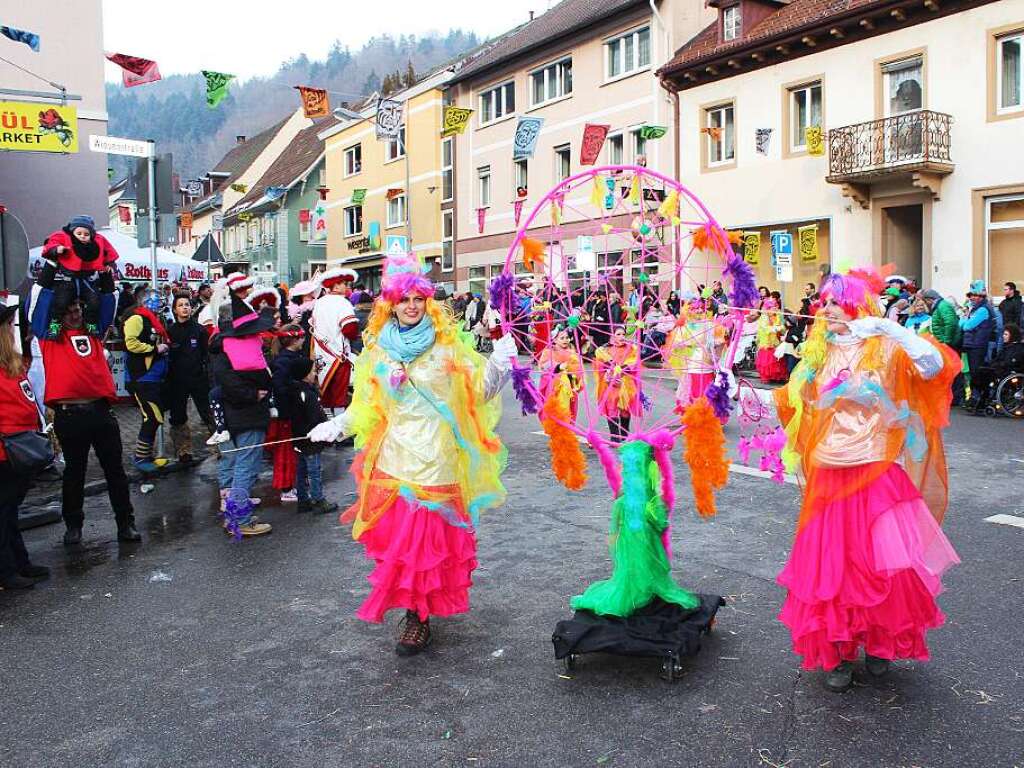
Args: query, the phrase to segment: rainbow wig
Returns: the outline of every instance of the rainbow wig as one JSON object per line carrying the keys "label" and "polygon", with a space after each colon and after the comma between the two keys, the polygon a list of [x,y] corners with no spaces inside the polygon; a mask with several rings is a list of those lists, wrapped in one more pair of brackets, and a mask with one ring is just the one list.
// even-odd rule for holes
{"label": "rainbow wig", "polygon": [[428,269],[424,263],[413,253],[404,253],[400,255],[390,255],[386,258],[383,269],[382,288],[381,296],[392,305],[399,303],[403,297],[411,293],[419,294],[427,298],[432,298],[435,290],[434,285],[426,276]]}
{"label": "rainbow wig", "polygon": [[838,303],[851,318],[881,315],[877,297],[885,287],[883,276],[871,267],[851,269],[845,274],[831,273],[823,282],[820,289],[822,303],[830,299]]}

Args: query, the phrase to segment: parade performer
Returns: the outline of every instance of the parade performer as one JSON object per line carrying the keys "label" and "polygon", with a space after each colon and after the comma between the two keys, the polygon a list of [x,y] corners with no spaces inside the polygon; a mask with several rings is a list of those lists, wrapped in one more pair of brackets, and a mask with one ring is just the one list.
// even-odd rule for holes
{"label": "parade performer", "polygon": [[321,277],[320,284],[326,293],[316,300],[312,311],[310,324],[313,337],[312,352],[317,367],[323,408],[346,408],[350,401],[349,388],[352,370],[350,341],[359,334],[358,324],[353,307],[348,298],[351,292],[351,286],[357,275],[353,270],[341,268],[328,269]]}
{"label": "parade performer", "polygon": [[675,395],[676,407],[679,412],[704,395],[707,388],[713,381],[716,368],[716,346],[720,336],[719,326],[713,322],[701,299],[695,299],[683,307],[681,314],[665,343],[663,356],[678,381]]}
{"label": "parade performer", "polygon": [[578,409],[578,394],[582,388],[583,363],[580,355],[574,347],[570,327],[558,327],[555,331],[553,344],[544,348],[539,357],[539,365],[542,372],[540,391],[546,400],[553,397],[565,402],[572,421],[576,421]]}
{"label": "parade performer", "polygon": [[827,688],[838,691],[851,685],[854,660],[863,648],[868,673],[883,675],[892,659],[929,659],[926,632],[941,625],[945,617],[936,604],[944,570],[959,560],[940,527],[947,502],[947,478],[940,431],[948,422],[952,380],[960,366],[955,354],[943,345],[880,317],[876,298],[883,284],[877,272],[859,270],[827,277],[820,291],[824,304],[805,343],[803,356],[786,387],[776,390],[775,398],[788,441],[782,456],[791,472],[799,464],[804,476],[804,497],[791,554],[777,581],[789,591],[779,617],[791,632],[793,647],[805,669],[825,668]]}
{"label": "parade performer", "polygon": [[365,621],[380,623],[388,609],[407,609],[395,653],[408,656],[419,652],[431,641],[429,618],[468,612],[471,575],[477,564],[475,534],[480,513],[502,503],[506,494],[500,480],[507,453],[494,431],[500,416],[500,398],[496,397],[509,372],[517,347],[509,334],[496,341],[493,355],[487,361],[475,351],[473,341],[434,297],[435,290],[415,255],[389,256],[385,264],[381,297],[376,301],[365,333],[366,347],[356,362],[354,399],[346,411],[310,431],[311,440],[329,442],[344,434],[354,434],[360,453],[351,466],[360,496],[341,518],[353,524],[353,536],[377,564],[369,579],[373,589],[356,614]]}
{"label": "parade performer", "polygon": [[119,255],[106,238],[96,232],[94,220],[88,215],[80,215],[72,218],[62,229],[50,234],[45,241],[42,252],[44,263],[42,270],[47,275],[40,280],[51,285],[48,306],[38,308],[48,313],[48,322],[51,338],[58,333],[61,321],[70,303],[76,299],[82,301],[83,317],[86,327],[92,334],[99,325],[100,293],[97,278],[99,272],[116,263]]}
{"label": "parade performer", "polygon": [[133,308],[124,323],[124,333],[126,352],[126,384],[140,410],[141,421],[134,453],[134,466],[144,473],[153,472],[169,463],[165,457],[156,457],[154,446],[157,432],[163,422],[165,380],[168,372],[168,355],[170,338],[164,325],[160,296],[154,291],[150,291],[139,306]]}
{"label": "parade performer", "polygon": [[782,313],[778,301],[769,296],[762,301],[761,308],[757,320],[757,350],[755,364],[759,378],[764,382],[785,382],[788,377],[788,372],[784,361],[775,355],[776,350],[781,342],[781,335],[784,329]]}
{"label": "parade performer", "polygon": [[625,440],[629,432],[631,417],[641,414],[641,383],[639,373],[639,359],[636,345],[628,340],[624,326],[614,326],[611,332],[610,342],[597,350],[595,356],[596,368],[598,409],[607,420],[613,442],[620,443]]}

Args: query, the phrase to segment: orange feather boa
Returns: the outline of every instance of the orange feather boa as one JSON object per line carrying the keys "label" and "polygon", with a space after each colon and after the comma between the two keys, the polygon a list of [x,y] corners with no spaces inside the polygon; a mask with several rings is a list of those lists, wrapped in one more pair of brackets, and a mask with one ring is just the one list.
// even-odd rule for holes
{"label": "orange feather boa", "polygon": [[697,511],[700,516],[706,518],[716,515],[714,490],[725,486],[728,476],[729,463],[725,449],[725,439],[721,424],[706,397],[702,396],[686,408],[682,418],[684,428],[685,458],[689,466]]}

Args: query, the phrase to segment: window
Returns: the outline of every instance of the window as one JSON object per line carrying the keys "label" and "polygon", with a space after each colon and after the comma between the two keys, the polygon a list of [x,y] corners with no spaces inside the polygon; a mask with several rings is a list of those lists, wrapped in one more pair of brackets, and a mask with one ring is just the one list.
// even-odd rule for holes
{"label": "window", "polygon": [[350,237],[362,233],[362,205],[358,205],[344,208],[344,237]]}
{"label": "window", "polygon": [[918,110],[923,107],[924,97],[923,60],[920,55],[883,65],[882,70],[884,76],[886,100],[886,117]]}
{"label": "window", "polygon": [[721,165],[735,160],[734,109],[733,104],[729,104],[706,110],[707,146],[707,166]]}
{"label": "window", "polygon": [[401,225],[406,223],[406,198],[404,194],[400,194],[387,201],[387,209],[386,226],[391,227]]}
{"label": "window", "polygon": [[1018,33],[997,39],[997,65],[996,69],[997,91],[997,113],[1015,112],[1024,109],[1024,97],[1022,97],[1022,84],[1024,84],[1024,57],[1022,57],[1022,46],[1024,46],[1024,33]]}
{"label": "window", "polygon": [[482,296],[486,295],[487,283],[487,266],[477,266],[475,267],[470,267],[468,271],[468,284],[470,292]]}
{"label": "window", "polygon": [[646,165],[646,139],[642,136],[640,128],[630,131],[633,154],[633,162],[637,165]]}
{"label": "window", "polygon": [[514,199],[526,196],[528,188],[528,166],[526,158],[514,161],[514,171],[513,178],[514,184],[513,195]]}
{"label": "window", "polygon": [[820,126],[822,122],[822,83],[818,81],[813,83],[795,88],[790,90],[790,145],[791,151],[806,151],[806,133],[808,128],[812,126]]}
{"label": "window", "polygon": [[536,106],[555,99],[570,95],[572,91],[572,58],[566,58],[530,73],[531,105]]}
{"label": "window", "polygon": [[609,135],[607,139],[608,145],[608,161],[610,165],[622,165],[624,161],[624,136],[620,133],[613,135]]}
{"label": "window", "polygon": [[562,181],[568,178],[571,174],[571,150],[570,145],[562,145],[554,149],[555,155],[555,165],[556,181]]}
{"label": "window", "polygon": [[323,187],[327,187],[327,171],[326,166],[322,166],[318,172],[318,186]]}
{"label": "window", "polygon": [[515,82],[508,82],[480,93],[480,125],[486,125],[515,112]]}
{"label": "window", "polygon": [[1024,253],[1024,195],[1007,195],[996,197],[991,197],[986,200],[986,249],[986,279],[992,293],[1001,294],[1003,284],[1008,281],[1014,281],[1020,284],[1022,257]]}
{"label": "window", "polygon": [[399,128],[399,136],[396,138],[388,139],[386,151],[386,161],[392,161],[404,157],[406,148],[405,141],[406,133],[404,124]]}
{"label": "window", "polygon": [[650,30],[648,26],[628,33],[605,42],[606,79],[611,79],[635,72],[650,66]]}
{"label": "window", "polygon": [[443,227],[442,236],[442,247],[441,270],[448,273],[454,269],[454,210],[446,210],[442,212],[442,223]]}
{"label": "window", "polygon": [[491,203],[491,177],[490,166],[484,166],[477,169],[479,207],[489,207]]}
{"label": "window", "polygon": [[723,36],[723,40],[727,41],[736,39],[740,37],[742,33],[742,23],[741,10],[739,5],[735,5],[723,10],[722,14]]}
{"label": "window", "polygon": [[453,138],[447,138],[442,141],[442,202],[448,202],[452,200],[454,196],[453,185]]}
{"label": "window", "polygon": [[346,177],[361,173],[361,143],[348,148],[344,152],[344,174]]}

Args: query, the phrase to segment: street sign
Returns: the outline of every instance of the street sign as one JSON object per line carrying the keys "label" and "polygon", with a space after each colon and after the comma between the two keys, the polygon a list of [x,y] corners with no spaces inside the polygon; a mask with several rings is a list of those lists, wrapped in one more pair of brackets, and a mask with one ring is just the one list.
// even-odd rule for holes
{"label": "street sign", "polygon": [[386,238],[386,251],[388,256],[402,256],[406,254],[407,250],[407,241],[405,236],[389,235]]}
{"label": "street sign", "polygon": [[770,235],[775,262],[776,278],[782,282],[793,282],[793,237],[791,233],[784,231],[772,231]]}
{"label": "street sign", "polygon": [[187,182],[185,189],[186,193],[191,197],[198,197],[202,195],[203,189],[203,185],[201,181],[197,180],[192,180]]}
{"label": "street sign", "polygon": [[154,145],[150,142],[110,136],[96,135],[89,135],[89,149],[94,152],[143,158],[150,157]]}

